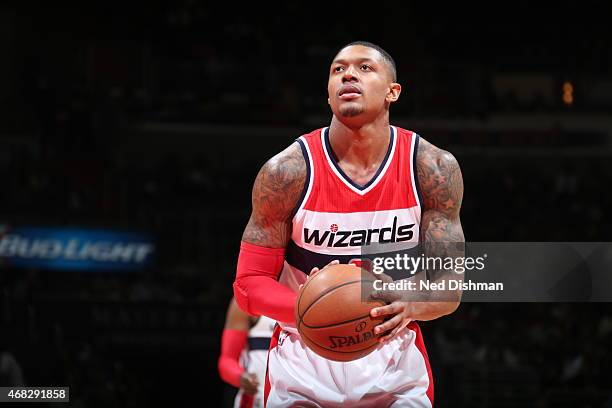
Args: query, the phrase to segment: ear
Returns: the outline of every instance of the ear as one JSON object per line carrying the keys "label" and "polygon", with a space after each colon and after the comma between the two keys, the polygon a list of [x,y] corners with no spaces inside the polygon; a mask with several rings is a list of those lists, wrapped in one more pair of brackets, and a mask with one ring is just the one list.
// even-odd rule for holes
{"label": "ear", "polygon": [[386,101],[390,103],[396,102],[398,100],[401,93],[402,88],[400,84],[398,83],[391,83],[389,89],[388,93],[386,97]]}
{"label": "ear", "polygon": [[331,105],[330,99],[328,96],[327,101],[328,105]]}

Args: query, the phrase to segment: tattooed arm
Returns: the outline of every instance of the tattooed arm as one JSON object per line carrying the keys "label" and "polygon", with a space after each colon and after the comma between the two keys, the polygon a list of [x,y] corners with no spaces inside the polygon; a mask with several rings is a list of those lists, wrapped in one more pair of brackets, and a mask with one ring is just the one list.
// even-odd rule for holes
{"label": "tattooed arm", "polygon": [[[420,240],[427,257],[463,257],[464,237],[459,217],[459,213],[463,195],[463,180],[457,160],[449,153],[440,149],[420,138],[417,159],[418,180],[423,198]],[[424,301],[407,301],[406,296],[414,300],[413,294],[394,292],[381,293],[379,297],[387,300],[390,304],[372,309],[372,316],[388,315],[393,316],[375,328],[375,333],[388,333],[379,340],[384,343],[392,338],[412,320],[432,320],[451,313],[457,309],[461,295],[460,291],[448,291],[417,292],[418,297]],[[430,279],[437,282],[444,280],[448,277],[448,271],[426,271]],[[460,276],[454,276],[457,280]]]}
{"label": "tattooed arm", "polygon": [[278,283],[277,279],[284,262],[284,250],[291,236],[292,213],[300,197],[306,182],[306,165],[299,143],[295,143],[271,159],[261,169],[255,181],[252,193],[252,213],[243,234],[234,287],[235,298],[241,309],[252,315],[265,315],[278,321],[292,323],[294,319],[293,313],[296,294],[289,288]]}
{"label": "tattooed arm", "polygon": [[[426,257],[452,258],[464,257],[464,236],[459,216],[463,195],[463,179],[457,160],[449,153],[436,147],[427,141],[420,139],[417,155],[417,163],[418,179],[423,199],[420,238]],[[447,290],[431,293],[433,300],[422,302],[416,302],[412,304],[414,320],[431,320],[454,312],[460,304],[461,292]],[[450,271],[428,270],[427,274],[429,279],[437,282],[444,281],[451,277],[460,281],[461,276]],[[444,301],[433,301],[437,297]]]}
{"label": "tattooed arm", "polygon": [[255,181],[252,193],[252,213],[242,237],[242,241],[270,248],[284,248],[290,239],[291,234],[292,212],[302,192],[306,179],[306,164],[298,143],[296,142],[267,162],[260,171]]}

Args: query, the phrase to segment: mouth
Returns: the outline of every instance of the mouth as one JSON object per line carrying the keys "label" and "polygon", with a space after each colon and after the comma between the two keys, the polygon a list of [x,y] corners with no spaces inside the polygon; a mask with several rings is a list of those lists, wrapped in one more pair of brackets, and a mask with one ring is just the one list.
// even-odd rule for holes
{"label": "mouth", "polygon": [[357,86],[348,84],[347,85],[343,85],[340,89],[338,93],[338,96],[343,100],[349,100],[357,98],[363,93],[361,91]]}

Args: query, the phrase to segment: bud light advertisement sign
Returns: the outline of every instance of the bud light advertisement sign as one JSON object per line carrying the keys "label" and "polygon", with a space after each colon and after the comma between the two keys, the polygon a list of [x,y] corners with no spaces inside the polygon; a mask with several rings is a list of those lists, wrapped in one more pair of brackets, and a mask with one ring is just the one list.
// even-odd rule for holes
{"label": "bud light advertisement sign", "polygon": [[118,231],[76,228],[22,227],[15,227],[0,224],[0,264],[15,267],[78,271],[90,270],[111,271],[136,270],[142,269],[151,264],[155,253],[155,243],[151,236],[147,234]]}

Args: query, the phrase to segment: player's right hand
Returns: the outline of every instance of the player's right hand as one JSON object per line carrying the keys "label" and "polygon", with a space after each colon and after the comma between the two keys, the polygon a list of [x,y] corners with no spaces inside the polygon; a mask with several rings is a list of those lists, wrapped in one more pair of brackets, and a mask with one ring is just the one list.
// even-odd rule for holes
{"label": "player's right hand", "polygon": [[245,394],[253,395],[257,393],[259,382],[256,375],[253,373],[249,373],[244,371],[240,378],[240,387]]}
{"label": "player's right hand", "polygon": [[310,272],[310,273],[307,277],[307,279],[305,283],[299,285],[298,290],[299,291],[307,281],[311,278],[317,273],[321,270],[332,265],[336,265],[340,263],[339,260],[334,260],[322,268],[314,267]]}
{"label": "player's right hand", "polygon": [[311,271],[308,278],[310,278],[312,277],[321,270],[326,268],[332,265],[336,265],[340,263],[339,260],[334,260],[332,261],[324,267],[322,268],[314,267]]}

